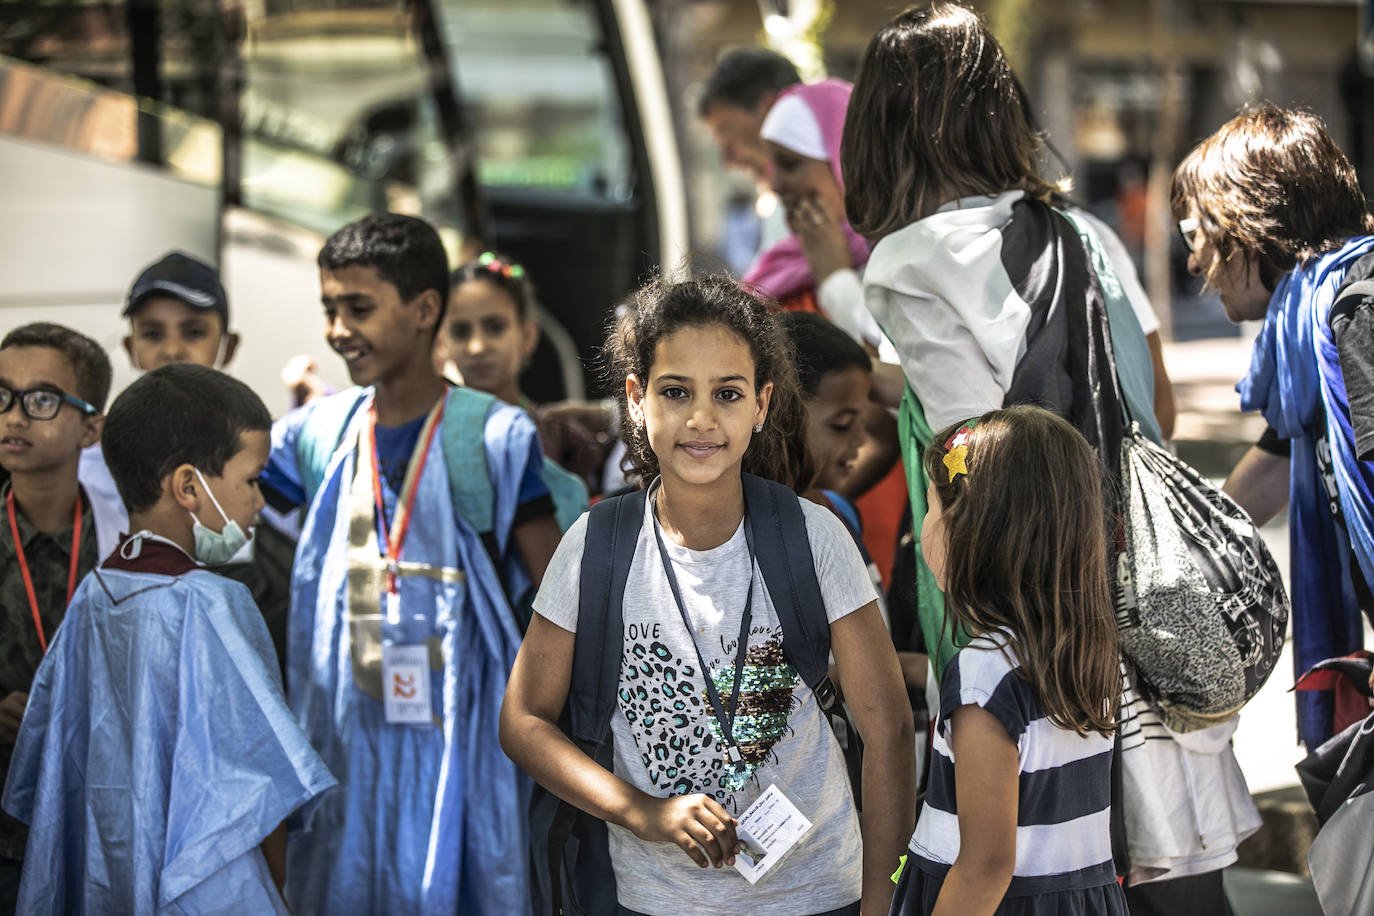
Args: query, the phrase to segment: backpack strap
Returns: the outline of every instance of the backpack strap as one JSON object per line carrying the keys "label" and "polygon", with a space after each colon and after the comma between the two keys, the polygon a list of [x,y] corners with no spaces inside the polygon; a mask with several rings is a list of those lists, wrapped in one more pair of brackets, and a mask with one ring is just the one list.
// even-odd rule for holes
{"label": "backpack strap", "polygon": [[556,520],[561,532],[566,532],[582,513],[587,510],[589,501],[588,489],[582,478],[563,468],[546,455],[543,461],[543,476],[554,504]]}
{"label": "backpack strap", "polygon": [[825,605],[815,570],[804,514],[798,496],[789,487],[749,474],[743,474],[746,508],[754,532],[756,559],[783,629],[783,648],[785,656],[814,695],[821,709],[828,712],[836,702],[836,690],[829,676],[830,634]]}
{"label": "backpack strap", "polygon": [[321,485],[326,471],[334,454],[342,444],[343,437],[354,415],[365,399],[367,392],[363,389],[354,387],[311,403],[296,442],[297,470],[308,507]]}
{"label": "backpack strap", "polygon": [[622,602],[643,519],[647,491],[641,490],[597,502],[589,511],[584,550],[581,565],[578,626],[568,698],[571,738],[600,762],[609,755],[591,753],[607,744],[611,718],[615,709],[623,649],[623,615]]}
{"label": "backpack strap", "polygon": [[[486,535],[494,530],[495,505],[486,453],[486,421],[496,398],[490,394],[463,387],[449,387],[441,429],[443,451],[451,485],[450,491],[454,512],[480,535]],[[479,486],[469,485],[457,486],[458,482],[468,483],[483,480],[487,485]]]}

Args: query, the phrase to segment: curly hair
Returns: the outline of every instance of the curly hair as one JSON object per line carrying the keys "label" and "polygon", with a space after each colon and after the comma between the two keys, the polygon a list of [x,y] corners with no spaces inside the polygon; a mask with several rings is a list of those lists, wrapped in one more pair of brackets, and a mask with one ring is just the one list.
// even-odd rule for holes
{"label": "curly hair", "polygon": [[1112,734],[1121,681],[1118,665],[1118,638],[1110,590],[1101,462],[1096,452],[1069,423],[1042,408],[1022,406],[986,412],[968,432],[964,472],[953,477],[945,464],[946,444],[967,425],[961,422],[937,433],[922,460],[940,502],[947,548],[944,582],[948,624],[975,633],[1007,629],[1020,676],[1033,686],[1042,708],[1054,724],[1080,733]]}
{"label": "curly hair", "polygon": [[631,417],[624,379],[632,375],[642,380],[648,380],[659,341],[683,328],[723,326],[748,344],[753,361],[755,390],[772,381],[773,388],[764,430],[753,437],[743,459],[742,471],[785,484],[800,492],[815,476],[804,438],[805,410],[797,384],[795,364],[789,339],[762,301],[740,288],[729,276],[712,275],[679,282],[654,281],[635,292],[616,310],[603,350],[606,378],[621,406],[621,436],[626,445],[625,469],[646,485],[659,473],[659,464],[644,431]]}
{"label": "curly hair", "polygon": [[1171,181],[1171,208],[1176,219],[1197,216],[1201,230],[1217,255],[1204,268],[1207,285],[1214,288],[1224,264],[1238,256],[1258,263],[1260,280],[1272,292],[1282,274],[1320,254],[1340,247],[1348,239],[1374,230],[1354,168],[1330,136],[1320,118],[1304,110],[1286,109],[1267,103],[1243,111],[1194,148],[1178,166]]}
{"label": "curly hair", "polygon": [[945,200],[974,195],[993,195],[1018,188],[1047,203],[1055,190],[1040,177],[1038,168],[1039,138],[1028,123],[1017,82],[1002,48],[974,11],[943,3],[900,13],[875,34],[863,54],[849,105],[841,146],[847,216],[854,229],[872,242],[933,213]]}

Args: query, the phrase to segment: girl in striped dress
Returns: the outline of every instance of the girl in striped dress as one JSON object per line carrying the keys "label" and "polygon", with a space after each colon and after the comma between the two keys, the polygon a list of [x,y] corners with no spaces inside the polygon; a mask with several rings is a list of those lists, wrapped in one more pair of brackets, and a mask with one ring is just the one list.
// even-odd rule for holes
{"label": "girl in striped dress", "polygon": [[1127,908],[1114,874],[1110,836],[1110,777],[1115,711],[1120,690],[1117,641],[1109,592],[1099,458],[1080,433],[1065,421],[1038,407],[1016,407],[991,412],[938,433],[925,455],[929,507],[921,534],[927,562],[947,598],[946,626],[963,628],[972,639],[947,665],[942,676],[929,788],[894,897],[893,914],[993,914],[1126,915]]}

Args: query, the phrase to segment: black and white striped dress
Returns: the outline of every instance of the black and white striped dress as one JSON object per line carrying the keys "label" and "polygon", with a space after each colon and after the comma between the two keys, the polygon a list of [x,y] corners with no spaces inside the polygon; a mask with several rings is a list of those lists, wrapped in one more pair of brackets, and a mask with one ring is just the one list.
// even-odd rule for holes
{"label": "black and white striped dress", "polygon": [[1018,745],[1020,771],[1015,870],[998,914],[1037,914],[1126,916],[1127,908],[1113,869],[1110,834],[1110,773],[1113,741],[1095,733],[1083,736],[1053,724],[1042,712],[1031,685],[1013,673],[1019,664],[1008,658],[1004,634],[994,632],[976,638],[952,658],[942,677],[940,709],[935,732],[929,788],[893,903],[893,914],[928,914],[933,910],[943,881],[960,848],[950,716],[963,705],[978,705],[993,715]]}

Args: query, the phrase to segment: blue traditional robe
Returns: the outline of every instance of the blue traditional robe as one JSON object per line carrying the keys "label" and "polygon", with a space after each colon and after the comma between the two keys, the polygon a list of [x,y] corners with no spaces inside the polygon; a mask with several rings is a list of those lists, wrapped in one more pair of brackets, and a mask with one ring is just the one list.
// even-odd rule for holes
{"label": "blue traditional robe", "polygon": [[170,543],[136,538],[138,555],[129,560],[116,553],[82,582],[35,677],[9,773],[3,808],[30,827],[17,911],[26,914],[247,914],[286,913],[258,846],[293,812],[300,814],[335,782],[287,710],[270,637],[246,587],[200,568]]}
{"label": "blue traditional robe", "polygon": [[[490,488],[497,555],[504,556],[523,477],[540,454],[533,424],[520,410],[496,403],[484,424],[485,468],[456,477],[441,434],[430,441],[401,558],[399,621],[379,615],[375,601],[384,581],[375,548],[360,564],[373,570],[367,607],[358,615],[350,600],[350,566],[357,590],[360,560],[358,554],[359,481],[370,477],[363,435],[370,402],[369,392],[347,413],[324,401],[322,410],[347,419],[341,432],[327,431],[331,451],[303,524],[293,576],[288,668],[290,707],[344,788],[322,804],[308,830],[291,833],[288,856],[288,898],[294,913],[501,914],[528,912],[526,824],[530,783],[501,752],[497,717],[521,634],[481,535],[457,513],[449,480]],[[377,695],[378,657],[386,642],[430,646],[432,725],[389,724]],[[309,410],[279,422],[267,480],[295,480],[309,496],[309,482],[318,470],[295,465]],[[461,409],[472,393],[456,388],[448,394],[448,412]],[[376,524],[365,501],[361,503],[368,527]],[[358,399],[356,390],[334,397]]]}
{"label": "blue traditional robe", "polygon": [[[1362,619],[1351,572],[1357,563],[1367,583],[1374,586],[1374,463],[1357,459],[1347,395],[1328,316],[1348,268],[1374,249],[1374,237],[1361,236],[1290,271],[1278,282],[1252,353],[1250,372],[1237,386],[1243,411],[1259,410],[1278,435],[1290,441],[1290,582],[1295,679],[1326,658],[1347,655],[1363,645]],[[1315,748],[1332,736],[1333,699],[1330,691],[1303,691],[1296,694],[1299,736],[1308,748]],[[1327,452],[1331,479],[1325,481],[1319,451]],[[1340,508],[1343,526],[1330,507],[1333,502]]]}

